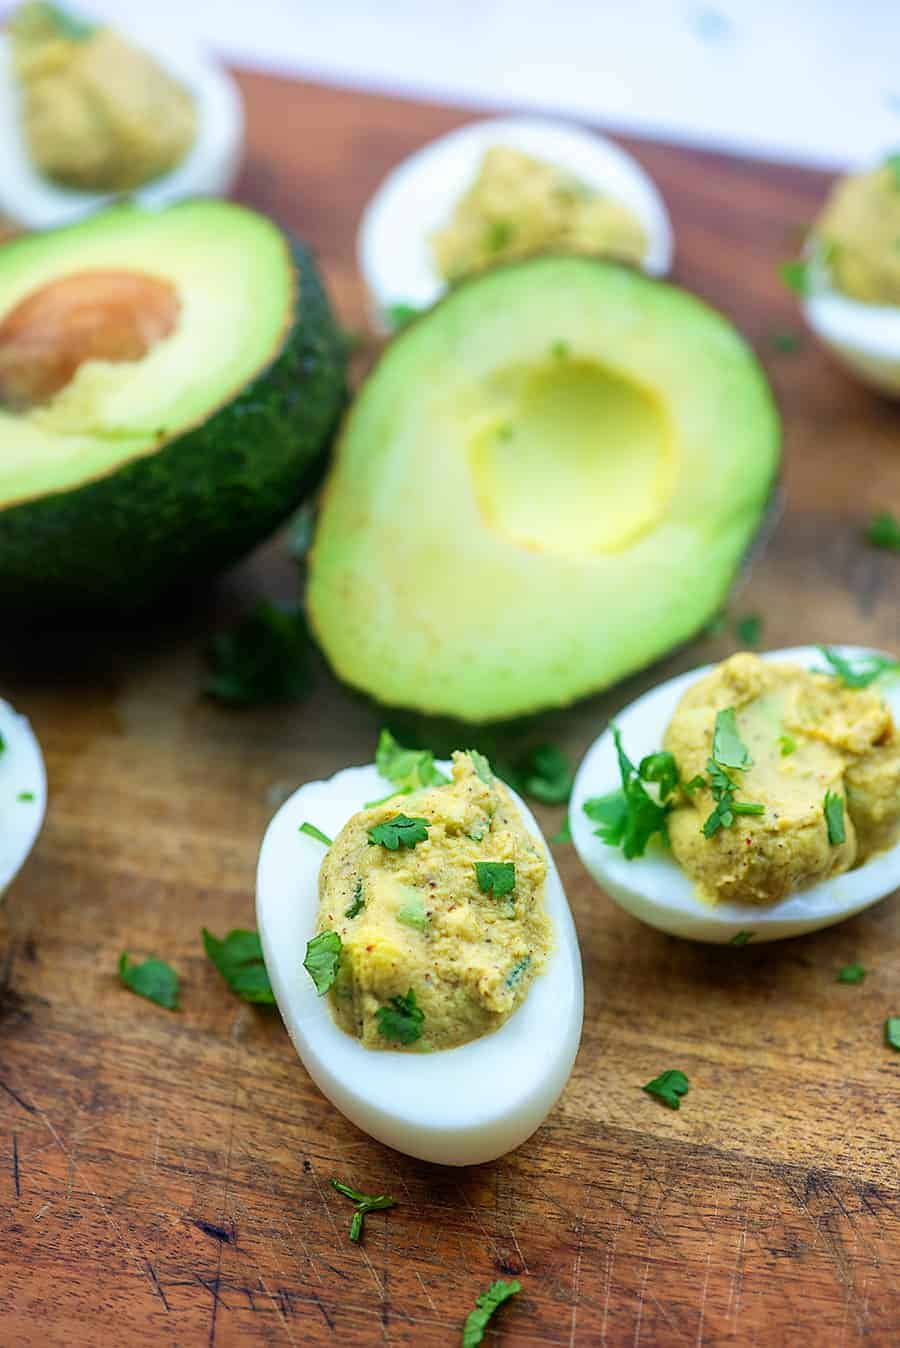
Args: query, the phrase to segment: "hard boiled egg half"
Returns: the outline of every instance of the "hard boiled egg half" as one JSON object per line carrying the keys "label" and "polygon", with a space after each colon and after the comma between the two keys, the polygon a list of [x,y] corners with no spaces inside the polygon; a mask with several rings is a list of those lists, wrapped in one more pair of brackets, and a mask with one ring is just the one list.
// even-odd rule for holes
{"label": "hard boiled egg half", "polygon": [[[652,843],[644,856],[626,861],[621,850],[601,842],[583,808],[586,800],[618,789],[620,781],[611,729],[607,729],[590,748],[577,773],[570,806],[570,824],[574,845],[594,880],[624,909],[642,921],[670,934],[713,943],[760,943],[813,931],[842,921],[881,900],[900,886],[900,843],[855,868],[770,905],[704,902],[696,894],[692,882],[665,848]],[[664,734],[684,691],[712,668],[708,665],[676,677],[647,692],[615,717],[627,755],[635,762],[661,748]],[[801,647],[765,653],[762,659],[822,670],[825,661],[816,647]],[[900,679],[886,677],[876,687],[900,723]],[[851,661],[879,653],[855,647],[835,647],[838,654]]]}
{"label": "hard boiled egg half", "polygon": [[583,1005],[581,961],[576,933],[557,869],[534,818],[520,798],[514,795],[526,828],[544,847],[547,866],[544,901],[553,928],[554,948],[541,975],[536,976],[522,1004],[497,1031],[459,1047],[421,1054],[369,1049],[335,1025],[325,997],[319,997],[303,966],[307,943],[314,934],[319,903],[318,880],[326,845],[298,831],[307,820],[334,839],[352,815],[391,788],[373,765],[346,769],[328,780],[306,783],[285,802],[270,824],[263,841],[257,875],[257,920],[267,968],[281,1016],[308,1073],[333,1104],[363,1131],[402,1152],[435,1163],[457,1166],[484,1163],[510,1151],[528,1138],[548,1115],[570,1075],[580,1040]]}
{"label": "hard boiled egg half", "polygon": [[16,713],[8,703],[0,701],[0,898],[23,865],[40,831],[46,809],[46,778],[40,747],[26,718]]}
{"label": "hard boiled egg half", "polygon": [[448,286],[433,260],[430,237],[450,219],[457,204],[477,176],[485,151],[500,145],[516,149],[567,172],[592,191],[611,197],[629,209],[642,225],[648,242],[641,267],[651,275],[663,275],[671,268],[674,235],[665,205],[652,179],[631,155],[603,136],[562,121],[539,118],[501,118],[474,122],[435,140],[400,163],[383,181],[364,211],[358,234],[358,262],[368,293],[371,321],[379,332],[393,329],[390,313],[397,306],[419,309],[431,306]]}
{"label": "hard boiled egg half", "polygon": [[[197,133],[191,148],[172,171],[124,194],[147,207],[160,207],[185,198],[227,195],[236,177],[243,149],[243,107],[238,87],[226,70],[204,52],[156,25],[130,24],[123,37],[155,58],[162,67],[193,96],[197,115]],[[109,204],[117,194],[80,191],[57,184],[42,175],[32,161],[23,129],[20,87],[13,72],[10,41],[6,36],[0,36],[0,213],[25,228],[40,229],[66,225]]]}
{"label": "hard boiled egg half", "polygon": [[820,280],[803,300],[804,315],[809,326],[840,362],[870,386],[881,392],[900,397],[900,306],[871,304],[852,298],[831,286],[827,273],[823,267]]}

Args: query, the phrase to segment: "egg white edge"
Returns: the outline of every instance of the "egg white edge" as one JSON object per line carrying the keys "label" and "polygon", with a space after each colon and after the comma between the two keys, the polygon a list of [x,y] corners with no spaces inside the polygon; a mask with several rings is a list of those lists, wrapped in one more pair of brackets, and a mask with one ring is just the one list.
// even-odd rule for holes
{"label": "egg white edge", "polygon": [[884,392],[900,396],[900,306],[879,305],[864,303],[826,287],[807,297],[803,303],[803,311],[807,322],[814,332],[836,355],[865,380]]}
{"label": "egg white edge", "polygon": [[[627,862],[619,849],[603,844],[583,811],[584,800],[616,789],[620,783],[611,731],[607,728],[589,749],[577,772],[570,805],[570,826],[574,845],[584,865],[603,889],[631,915],[670,934],[713,943],[728,943],[740,932],[752,932],[753,944],[797,935],[840,922],[890,895],[900,884],[900,843],[876,856],[857,869],[798,892],[771,907],[734,903],[704,904],[696,895],[691,881],[668,852],[655,848],[643,857]],[[680,675],[650,690],[612,718],[621,729],[624,750],[634,762],[661,747],[664,732],[684,691],[714,666],[707,665]],[[825,668],[825,662],[816,647],[799,647],[761,653],[766,661],[793,662],[807,668]],[[888,679],[876,687],[900,724],[900,679]],[[834,646],[847,659],[875,653],[866,647]],[[668,895],[665,902],[645,891],[654,888]]]}
{"label": "egg white edge", "polygon": [[29,155],[22,126],[20,90],[12,72],[11,45],[7,36],[0,36],[0,210],[15,221],[29,228],[41,229],[67,225],[124,197],[149,208],[157,208],[185,198],[226,195],[235,181],[243,151],[244,117],[242,99],[236,82],[220,64],[198,48],[152,26],[131,23],[122,35],[147,51],[194,95],[198,112],[198,135],[183,161],[170,172],[133,191],[120,194],[88,193],[56,186],[37,171]]}
{"label": "egg white edge", "polygon": [[[0,699],[0,733],[6,746],[0,754],[0,899],[26,860],[40,832],[45,815],[47,790],[45,769],[39,745],[27,719],[18,713],[7,703]],[[31,792],[35,798],[31,802],[17,799],[21,792]]]}
{"label": "egg white edge", "polygon": [[357,238],[358,263],[369,294],[371,323],[381,332],[389,330],[383,313],[391,304],[409,304],[417,308],[429,307],[443,293],[447,284],[434,265],[429,246],[429,235],[446,223],[460,198],[473,182],[484,151],[493,145],[508,145],[554,163],[577,174],[589,187],[603,190],[632,209],[647,231],[648,245],[642,267],[649,275],[662,276],[671,268],[674,245],[673,229],[665,203],[653,180],[633,156],[602,135],[565,121],[536,117],[480,119],[431,142],[401,162],[383,180],[363,212]]}
{"label": "egg white edge", "polygon": [[452,1165],[479,1164],[506,1153],[524,1142],[545,1119],[568,1081],[580,1042],[583,1012],[583,982],[577,934],[554,860],[529,808],[514,795],[527,829],[544,849],[547,866],[545,905],[553,927],[554,947],[543,972],[535,977],[522,1004],[496,1032],[459,1047],[420,1055],[390,1050],[370,1050],[338,1028],[302,965],[308,940],[314,935],[318,907],[318,878],[326,847],[297,830],[308,819],[333,839],[350,817],[368,801],[384,796],[387,784],[373,765],[345,769],[328,780],[305,783],[284,803],[269,825],[262,844],[257,875],[257,921],[267,967],[281,1016],[304,1066],[325,1096],[361,1130],[402,1152],[429,1161]]}

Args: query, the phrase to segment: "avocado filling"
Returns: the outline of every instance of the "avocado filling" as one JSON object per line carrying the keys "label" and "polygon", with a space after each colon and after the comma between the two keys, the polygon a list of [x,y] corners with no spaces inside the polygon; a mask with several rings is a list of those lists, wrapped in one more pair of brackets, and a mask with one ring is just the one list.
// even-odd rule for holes
{"label": "avocado filling", "polygon": [[87,361],[136,362],[176,329],[181,304],[176,288],[168,281],[138,272],[97,270],[64,276],[35,290],[18,302],[0,323],[0,405],[12,412],[25,412],[48,402],[67,386]]}
{"label": "avocado filling", "polygon": [[469,460],[477,502],[485,523],[513,545],[568,556],[621,551],[653,528],[666,513],[674,478],[674,436],[662,400],[647,389],[595,361],[570,356],[564,343],[555,343],[548,361],[534,366],[509,366],[489,377],[483,397],[492,410],[486,420],[483,416],[469,442]]}

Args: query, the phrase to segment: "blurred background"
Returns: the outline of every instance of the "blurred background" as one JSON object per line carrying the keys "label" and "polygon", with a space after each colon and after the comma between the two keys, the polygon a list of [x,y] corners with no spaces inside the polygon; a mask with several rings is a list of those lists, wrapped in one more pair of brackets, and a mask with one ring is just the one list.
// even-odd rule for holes
{"label": "blurred background", "polygon": [[484,106],[536,108],[560,111],[626,131],[829,167],[869,158],[900,142],[900,5],[896,0],[794,0],[717,0],[712,4],[678,0],[632,0],[626,4],[589,0],[557,0],[549,6],[536,0],[391,0],[192,0],[155,0],[151,11],[145,0],[92,0],[90,11],[107,14],[123,26],[133,21],[183,28],[233,62],[324,80]]}

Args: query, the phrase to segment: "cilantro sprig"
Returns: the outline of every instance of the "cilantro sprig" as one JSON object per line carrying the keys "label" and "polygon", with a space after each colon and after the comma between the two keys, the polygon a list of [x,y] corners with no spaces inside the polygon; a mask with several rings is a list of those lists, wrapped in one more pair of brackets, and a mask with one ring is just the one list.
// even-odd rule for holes
{"label": "cilantro sprig", "polygon": [[509,1281],[497,1280],[486,1291],[477,1297],[475,1307],[468,1315],[464,1325],[462,1339],[462,1348],[477,1348],[482,1342],[489,1320],[502,1304],[521,1291],[521,1284],[516,1280]]}
{"label": "cilantro sprig", "polygon": [[[651,838],[656,834],[667,840],[666,818],[672,807],[671,795],[678,783],[678,770],[673,755],[663,752],[646,756],[636,768],[624,751],[620,730],[614,723],[611,727],[622,784],[620,788],[603,796],[590,798],[583,803],[583,810],[587,817],[599,826],[593,831],[607,846],[621,846],[625,858],[630,860],[643,855]],[[653,798],[644,786],[644,781],[654,782],[659,788],[659,800]]]}
{"label": "cilantro sprig", "polygon": [[763,804],[735,800],[739,785],[726,769],[730,768],[735,771],[747,771],[754,761],[738,732],[734,707],[719,710],[716,716],[711,756],[707,762],[709,786],[715,806],[701,828],[706,839],[714,836],[720,829],[733,827],[736,817],[761,815],[766,811]]}
{"label": "cilantro sprig", "polygon": [[826,822],[829,845],[835,846],[843,844],[846,840],[843,797],[836,793],[827,790],[823,804],[823,810]]}
{"label": "cilantro sprig", "polygon": [[567,755],[558,747],[548,742],[532,748],[516,766],[516,782],[526,794],[545,804],[562,804],[568,801],[574,781],[574,772]]}
{"label": "cilantro sprig", "polygon": [[866,976],[867,971],[863,965],[857,961],[841,968],[837,976],[837,981],[842,984],[855,985],[862,983]]}
{"label": "cilantro sprig", "polygon": [[884,1031],[885,1043],[896,1051],[900,1051],[900,1016],[886,1018],[884,1025]]}
{"label": "cilantro sprig", "polygon": [[474,863],[478,887],[481,892],[491,894],[496,898],[501,898],[512,892],[515,887],[515,865],[511,862],[497,862],[486,861]]}
{"label": "cilantro sprig", "polygon": [[140,996],[170,1010],[179,1009],[179,981],[177,973],[166,963],[155,958],[151,958],[141,963],[132,963],[126,951],[119,956],[118,968],[119,978],[123,985]]}
{"label": "cilantro sprig", "polygon": [[400,995],[392,997],[387,1005],[378,1008],[376,1012],[376,1020],[379,1033],[388,1040],[407,1046],[420,1038],[424,1021],[424,1013],[417,1004],[414,991],[411,987],[405,996]]}
{"label": "cilantro sprig", "polygon": [[900,551],[900,519],[891,512],[886,511],[875,515],[870,521],[865,532],[866,540],[874,547],[892,551]]}
{"label": "cilantro sprig", "polygon": [[331,1182],[333,1188],[340,1194],[348,1198],[356,1204],[349,1232],[350,1242],[359,1243],[363,1233],[363,1225],[365,1217],[370,1212],[389,1209],[396,1206],[396,1201],[392,1196],[386,1195],[373,1196],[362,1193],[332,1177]]}
{"label": "cilantro sprig", "polygon": [[339,970],[342,948],[341,936],[336,932],[327,930],[322,932],[308,942],[303,965],[312,980],[318,995],[324,996],[334,984]]}
{"label": "cilantro sprig", "polygon": [[689,1090],[689,1080],[685,1073],[678,1069],[669,1069],[647,1083],[641,1089],[645,1092],[659,1099],[670,1108],[676,1110],[680,1109],[680,1098],[685,1096]]}
{"label": "cilantro sprig", "polygon": [[243,1000],[253,1004],[272,1005],[275,1000],[264,961],[260,938],[256,931],[241,929],[233,929],[221,940],[215,937],[204,927],[201,932],[205,952],[233,992]]}
{"label": "cilantro sprig", "polygon": [[847,687],[853,689],[865,689],[883,674],[900,672],[900,663],[892,658],[875,654],[866,654],[850,659],[843,656],[833,648],[819,645],[819,650],[831,668],[823,672],[838,678]]}
{"label": "cilantro sprig", "polygon": [[364,888],[364,883],[361,876],[357,878],[354,890],[352,900],[344,912],[344,916],[349,919],[356,917],[365,907]]}
{"label": "cilantro sprig", "polygon": [[401,813],[367,830],[369,845],[381,845],[389,851],[396,852],[401,848],[414,849],[418,843],[428,840],[428,820],[418,817],[409,817]]}
{"label": "cilantro sprig", "polygon": [[433,752],[426,749],[411,749],[401,746],[387,728],[381,730],[375,756],[376,767],[380,775],[406,793],[425,787],[448,784],[449,779],[435,765]]}

